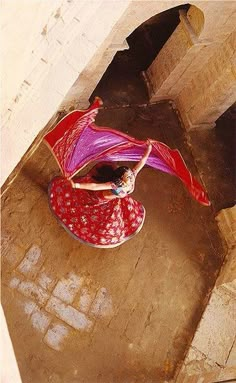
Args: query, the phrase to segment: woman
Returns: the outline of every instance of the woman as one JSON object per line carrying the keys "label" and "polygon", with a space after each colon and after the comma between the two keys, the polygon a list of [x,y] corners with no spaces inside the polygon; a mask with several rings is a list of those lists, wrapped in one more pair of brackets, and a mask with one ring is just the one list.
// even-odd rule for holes
{"label": "woman", "polygon": [[77,239],[89,245],[100,248],[112,248],[120,245],[136,234],[141,230],[145,216],[145,210],[141,203],[133,199],[130,195],[134,190],[136,176],[144,166],[152,149],[152,144],[148,139],[147,144],[147,148],[142,158],[132,170],[127,166],[116,167],[112,164],[98,164],[85,176],[77,178],[75,181],[70,181],[62,177],[58,177],[53,179],[50,185],[49,197],[50,207],[65,229]]}

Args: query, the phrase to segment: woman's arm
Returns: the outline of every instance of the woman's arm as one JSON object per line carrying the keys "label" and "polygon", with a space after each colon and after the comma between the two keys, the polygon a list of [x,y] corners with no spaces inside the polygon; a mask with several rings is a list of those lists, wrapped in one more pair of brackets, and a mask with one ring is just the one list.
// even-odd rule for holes
{"label": "woman's arm", "polygon": [[144,166],[145,165],[148,158],[150,154],[152,149],[152,145],[150,141],[148,139],[147,142],[148,146],[142,158],[133,169],[133,173],[134,172],[136,176]]}
{"label": "woman's arm", "polygon": [[72,187],[76,189],[82,189],[95,191],[104,190],[111,190],[112,188],[112,184],[111,182],[103,183],[82,183],[74,182],[71,180]]}

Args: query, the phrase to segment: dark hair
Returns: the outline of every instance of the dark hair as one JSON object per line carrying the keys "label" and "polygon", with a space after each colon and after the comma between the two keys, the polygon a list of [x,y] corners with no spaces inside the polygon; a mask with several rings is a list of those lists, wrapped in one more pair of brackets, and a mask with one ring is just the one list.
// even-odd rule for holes
{"label": "dark hair", "polygon": [[112,182],[117,186],[121,186],[122,184],[122,177],[130,168],[126,166],[122,166],[115,169],[110,165],[103,165],[101,166],[96,168],[96,173],[93,177],[98,183]]}

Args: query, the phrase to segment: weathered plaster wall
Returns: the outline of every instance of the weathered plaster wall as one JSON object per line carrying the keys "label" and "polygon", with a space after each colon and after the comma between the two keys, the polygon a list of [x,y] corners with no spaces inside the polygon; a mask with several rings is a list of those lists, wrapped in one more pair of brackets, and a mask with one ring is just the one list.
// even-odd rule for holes
{"label": "weathered plaster wall", "polygon": [[77,1],[55,0],[48,2],[41,0],[34,2],[30,1],[20,2],[14,0],[10,2],[5,1],[2,6],[1,29],[1,36],[3,41],[4,51],[2,55],[1,70],[3,74],[2,91],[4,102],[2,106],[2,157],[5,159],[1,174],[1,184],[5,181],[38,134],[57,110],[70,88],[102,45],[104,51],[109,41],[108,36],[127,7],[130,1],[83,0]]}
{"label": "weathered plaster wall", "polygon": [[34,1],[26,0],[21,1],[1,1],[1,36],[2,40],[1,49],[1,56],[2,94],[2,107],[4,112],[10,107],[10,103],[14,100],[21,85],[32,70],[37,59],[37,55],[34,49],[43,41],[43,37],[47,32],[46,25],[52,17],[51,23],[56,22],[58,15],[56,11],[60,9],[61,0],[56,0],[48,2],[38,0]]}

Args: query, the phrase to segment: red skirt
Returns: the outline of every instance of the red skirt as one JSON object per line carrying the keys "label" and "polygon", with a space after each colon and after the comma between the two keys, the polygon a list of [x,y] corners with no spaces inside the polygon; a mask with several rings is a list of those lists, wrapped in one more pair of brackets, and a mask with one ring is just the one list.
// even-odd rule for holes
{"label": "red skirt", "polygon": [[[115,198],[111,200],[105,199],[102,191],[91,191],[80,189],[74,189],[69,181],[62,177],[56,177],[51,182],[49,188],[49,203],[52,211],[62,226],[76,239],[86,244],[100,248],[112,248],[120,245],[136,234],[141,230],[145,217],[145,210],[142,204],[129,196],[122,198]],[[94,182],[89,175],[75,179],[74,182]]]}

